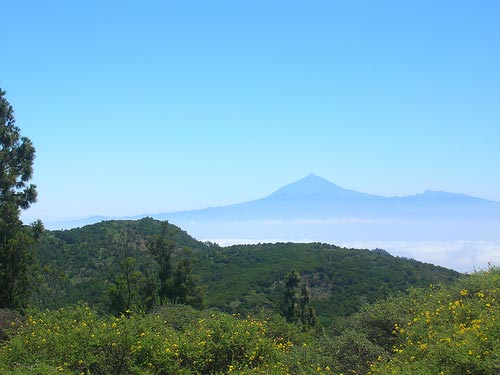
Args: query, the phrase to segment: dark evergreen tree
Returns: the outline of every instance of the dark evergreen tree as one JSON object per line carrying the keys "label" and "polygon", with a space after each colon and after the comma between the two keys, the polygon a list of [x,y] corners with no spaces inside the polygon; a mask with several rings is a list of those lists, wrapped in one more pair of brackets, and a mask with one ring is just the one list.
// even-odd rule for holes
{"label": "dark evergreen tree", "polygon": [[163,222],[161,233],[157,236],[155,240],[150,243],[149,249],[153,257],[159,266],[158,273],[159,284],[158,293],[160,306],[163,305],[166,300],[173,298],[172,285],[173,268],[172,261],[173,252],[176,246],[173,236],[172,230],[169,227],[167,222]]}
{"label": "dark evergreen tree", "polygon": [[[35,154],[35,150],[30,139],[20,136],[20,129],[15,125],[14,110],[4,96],[5,92],[0,89],[0,307],[16,308],[24,304],[29,284],[29,267],[32,259],[31,252],[32,244],[35,238],[33,231],[23,225],[19,217],[21,209],[26,209],[36,201],[36,185],[29,184],[33,171],[32,167]],[[42,230],[41,222],[34,224],[36,230]]]}
{"label": "dark evergreen tree", "polygon": [[300,281],[300,274],[296,271],[291,271],[285,278],[285,288],[282,311],[285,318],[288,322],[296,322],[298,315],[298,308],[297,289],[299,285]]}
{"label": "dark evergreen tree", "polygon": [[174,293],[172,301],[179,304],[187,304],[197,308],[201,307],[203,301],[201,288],[198,285],[192,271],[192,260],[189,250],[185,250],[181,259],[179,259],[174,271],[172,281],[172,289]]}
{"label": "dark evergreen tree", "polygon": [[131,310],[132,306],[136,306],[136,301],[138,300],[139,284],[142,278],[142,274],[137,268],[137,260],[133,255],[132,233],[128,231],[113,241],[114,245],[115,258],[118,262],[119,270],[118,274],[114,278],[113,283],[109,291],[110,301],[110,309],[112,313],[117,314]]}
{"label": "dark evergreen tree", "polygon": [[314,327],[318,325],[318,319],[316,313],[314,309],[310,304],[310,294],[308,289],[305,283],[303,283],[300,290],[299,301],[299,315],[300,321],[304,327]]}
{"label": "dark evergreen tree", "polygon": [[154,307],[156,303],[157,299],[156,299],[158,287],[158,281],[157,277],[156,272],[149,271],[155,267],[152,263],[147,264],[145,270],[142,274],[140,285],[139,293],[140,297],[139,306],[142,310],[146,312],[150,312]]}
{"label": "dark evergreen tree", "polygon": [[301,279],[300,274],[296,271],[291,271],[285,278],[285,289],[282,308],[283,315],[288,322],[300,323],[304,329],[317,326],[318,320],[313,307],[309,305],[310,299],[310,295],[305,283],[301,283]]}
{"label": "dark evergreen tree", "polygon": [[202,307],[202,292],[200,287],[198,286],[192,270],[192,264],[191,251],[186,248],[182,250],[177,248],[175,237],[176,232],[166,221],[162,223],[162,230],[155,240],[150,243],[149,248],[154,259],[158,264],[158,276],[159,284],[158,293],[160,305],[164,304],[167,301],[177,304],[187,304],[196,307]]}

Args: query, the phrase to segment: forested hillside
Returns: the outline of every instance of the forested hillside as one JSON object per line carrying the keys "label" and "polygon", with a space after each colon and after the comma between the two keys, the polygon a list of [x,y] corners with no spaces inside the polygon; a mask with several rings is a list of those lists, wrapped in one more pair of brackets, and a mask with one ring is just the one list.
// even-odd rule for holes
{"label": "forested hillside", "polygon": [[484,375],[496,374],[499,368],[500,334],[498,326],[500,291],[500,272],[496,267],[486,271],[464,277],[449,285],[436,285],[411,290],[362,307],[360,312],[339,321],[334,327],[322,331],[311,329],[305,330],[299,325],[285,322],[279,315],[267,312],[245,317],[208,310],[196,310],[188,306],[168,305],[156,309],[148,314],[130,312],[117,316],[103,315],[84,305],[79,305],[47,311],[29,310],[25,316],[13,314],[7,315],[0,309],[0,332],[7,332],[7,339],[0,348],[0,373],[8,375],[38,374],[43,375],[65,374],[69,375],[90,374],[94,375],[231,374],[302,375],[321,374],[396,375],[461,374]]}
{"label": "forested hillside", "polygon": [[241,245],[216,249],[212,248],[200,255],[200,276],[208,288],[206,297],[209,305],[239,307],[246,309],[262,306],[271,306],[278,301],[283,291],[282,281],[289,270],[298,270],[310,290],[312,299],[317,308],[318,313],[326,319],[333,315],[348,315],[353,313],[363,304],[406,289],[411,286],[423,286],[438,282],[446,282],[454,280],[459,274],[453,271],[408,259],[394,257],[382,250],[374,251],[342,248],[332,245],[317,243],[302,244],[292,243],[279,243],[275,244]]}
{"label": "forested hillside", "polygon": [[47,231],[38,245],[36,252],[41,268],[39,287],[33,298],[39,307],[58,307],[83,301],[102,310],[106,310],[116,275],[123,272],[123,259],[131,259],[135,277],[134,294],[137,302],[144,298],[141,294],[158,268],[158,261],[151,253],[149,246],[167,227],[166,234],[175,246],[173,253],[174,262],[189,257],[193,275],[203,287],[205,306],[216,307],[229,312],[245,313],[263,308],[279,311],[284,291],[284,279],[289,272],[298,271],[311,296],[311,301],[324,324],[329,324],[334,316],[352,314],[364,304],[406,289],[411,286],[426,286],[432,283],[449,282],[460,276],[457,272],[408,259],[394,257],[382,250],[374,251],[342,248],[321,243],[301,244],[289,243],[246,245],[226,247],[197,241],[177,227],[148,218],[135,221],[109,221],[65,231]]}
{"label": "forested hillside", "polygon": [[39,266],[37,287],[34,291],[33,301],[36,306],[44,308],[59,307],[83,301],[104,311],[109,310],[111,290],[119,283],[124,283],[117,278],[127,277],[137,308],[147,308],[142,303],[154,293],[157,286],[158,263],[150,247],[162,234],[168,238],[170,249],[174,258],[192,259],[191,249],[200,251],[207,246],[195,240],[177,227],[149,219],[135,221],[109,221],[65,231],[46,231],[36,246],[35,253],[36,262]]}

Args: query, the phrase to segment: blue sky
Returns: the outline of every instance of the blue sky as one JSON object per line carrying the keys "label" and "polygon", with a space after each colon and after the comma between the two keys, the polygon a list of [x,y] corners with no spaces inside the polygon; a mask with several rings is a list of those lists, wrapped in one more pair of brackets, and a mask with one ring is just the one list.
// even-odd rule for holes
{"label": "blue sky", "polygon": [[95,214],[117,216],[163,212],[227,204],[259,198],[312,172],[346,188],[388,196],[413,194],[428,189],[458,192],[500,201],[500,3],[496,1],[257,1],[9,1],[2,4],[2,43],[0,63],[0,86],[15,109],[17,122],[23,134],[31,138],[37,149],[34,181],[38,186],[39,200],[23,217],[50,220],[85,217]]}

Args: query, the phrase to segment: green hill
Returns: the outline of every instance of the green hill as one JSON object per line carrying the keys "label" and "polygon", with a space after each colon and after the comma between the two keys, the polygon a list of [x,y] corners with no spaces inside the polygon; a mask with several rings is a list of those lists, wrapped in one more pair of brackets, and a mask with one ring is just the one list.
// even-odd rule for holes
{"label": "green hill", "polygon": [[231,306],[234,310],[241,306],[244,310],[263,305],[273,306],[280,300],[283,290],[282,281],[287,273],[293,270],[299,271],[309,288],[312,299],[320,316],[348,315],[356,311],[363,304],[372,302],[389,294],[404,290],[411,286],[427,286],[432,283],[452,281],[460,275],[456,272],[413,260],[395,257],[382,250],[374,251],[342,248],[332,245],[317,243],[279,243],[275,244],[241,245],[215,249],[211,248],[201,255],[199,272],[208,290],[206,298],[210,306]]}
{"label": "green hill", "polygon": [[[298,271],[310,290],[311,299],[322,321],[328,324],[333,316],[351,314],[365,304],[413,286],[427,286],[432,283],[451,282],[461,275],[454,271],[409,259],[395,257],[382,250],[374,251],[342,248],[332,245],[317,243],[302,244],[290,243],[243,245],[224,247],[195,240],[179,228],[169,225],[178,248],[192,248],[193,270],[204,289],[206,305],[227,311],[243,313],[260,308],[278,309],[283,293],[283,278],[292,270]],[[162,231],[162,222],[147,218],[135,221],[107,221],[71,230],[46,232],[36,251],[37,257],[43,271],[34,300],[39,307],[57,307],[83,301],[103,309],[107,302],[109,288],[114,277],[119,270],[119,261],[125,254],[135,259],[138,271],[148,274],[158,267],[146,246]]]}
{"label": "green hill", "polygon": [[[35,249],[35,256],[40,268],[40,278],[36,292],[33,297],[35,305],[42,308],[55,308],[83,301],[97,307],[104,308],[108,301],[108,293],[113,279],[120,271],[120,261],[126,257],[135,258],[137,270],[146,274],[154,272],[157,265],[147,248],[147,244],[162,232],[162,222],[147,218],[142,220],[132,221],[105,221],[95,224],[69,230],[46,231]],[[194,239],[179,228],[169,225],[174,234],[172,239],[181,247],[188,247],[199,251],[205,249],[206,245]]]}

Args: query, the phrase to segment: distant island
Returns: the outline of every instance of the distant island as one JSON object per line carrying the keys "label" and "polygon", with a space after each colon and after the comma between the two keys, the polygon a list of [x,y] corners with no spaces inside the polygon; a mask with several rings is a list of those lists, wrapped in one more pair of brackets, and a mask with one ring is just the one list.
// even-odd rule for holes
{"label": "distant island", "polygon": [[497,229],[500,222],[500,203],[463,194],[428,190],[423,193],[401,197],[386,197],[359,192],[343,188],[321,177],[312,174],[283,187],[261,199],[225,206],[167,213],[145,214],[127,217],[111,217],[95,216],[74,221],[46,223],[49,229],[67,229],[95,223],[103,220],[120,219],[128,220],[149,217],[160,220],[167,220],[186,229],[197,238],[238,238],[261,239],[273,237],[285,240],[297,241],[305,238],[329,242],[351,240],[395,240],[410,241],[487,240],[498,239]]}

